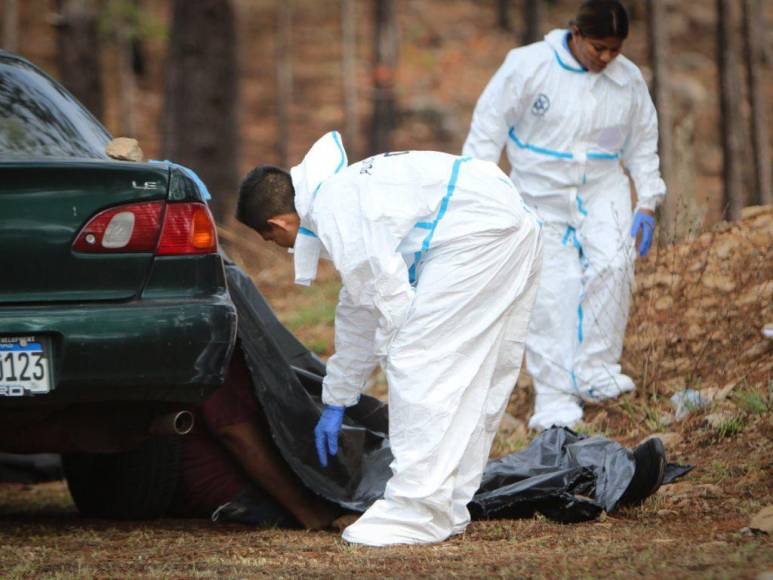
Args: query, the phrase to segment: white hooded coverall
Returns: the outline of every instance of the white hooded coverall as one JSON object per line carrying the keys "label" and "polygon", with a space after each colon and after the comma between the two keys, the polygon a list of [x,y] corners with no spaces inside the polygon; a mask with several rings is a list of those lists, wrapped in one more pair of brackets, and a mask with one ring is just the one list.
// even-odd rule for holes
{"label": "white hooded coverall", "polygon": [[581,401],[600,401],[634,389],[633,381],[621,372],[619,362],[628,312],[633,269],[634,247],[629,232],[632,217],[629,181],[622,168],[627,168],[636,187],[639,208],[654,209],[666,192],[659,172],[657,116],[645,82],[638,68],[621,54],[599,74],[587,71],[574,59],[568,47],[568,30],[554,30],[541,42],[512,50],[486,87],[477,104],[463,153],[477,158],[497,162],[505,145],[511,169],[511,179],[527,204],[544,223],[544,258],[540,287],[531,322],[526,352],[527,366],[534,379],[536,398],[530,428],[544,429],[554,425],[571,425],[582,417]]}
{"label": "white hooded coverall", "polygon": [[346,541],[371,545],[437,542],[464,530],[470,518],[466,506],[478,488],[493,438],[518,374],[536,288],[541,257],[540,229],[536,218],[525,208],[514,186],[494,163],[435,152],[405,151],[375,156],[348,166],[337,132],[324,135],[311,149],[302,163],[291,171],[301,226],[294,250],[297,283],[309,284],[315,277],[318,258],[327,252],[343,281],[335,321],[335,354],[328,362],[323,387],[323,403],[347,406],[355,404],[374,367],[380,363],[388,379],[390,442],[394,458],[384,496],[342,534]]}

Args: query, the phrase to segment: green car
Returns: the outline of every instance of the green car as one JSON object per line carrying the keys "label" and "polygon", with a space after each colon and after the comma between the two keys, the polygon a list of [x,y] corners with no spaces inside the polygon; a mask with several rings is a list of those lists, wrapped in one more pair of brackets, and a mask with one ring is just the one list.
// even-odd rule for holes
{"label": "green car", "polygon": [[223,260],[218,251],[216,228],[201,191],[187,171],[171,163],[136,163],[111,160],[104,151],[112,136],[66,90],[26,60],[0,50],[0,451],[16,453],[62,452],[65,472],[76,505],[87,515],[133,518],[156,517],[166,509],[177,479],[177,434],[190,429],[190,408],[222,384],[235,342],[237,317],[226,286]]}

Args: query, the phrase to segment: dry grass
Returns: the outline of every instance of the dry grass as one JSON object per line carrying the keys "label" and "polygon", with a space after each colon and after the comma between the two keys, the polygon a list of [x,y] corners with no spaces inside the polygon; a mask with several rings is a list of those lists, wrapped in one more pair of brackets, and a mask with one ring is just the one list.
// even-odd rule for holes
{"label": "dry grass", "polygon": [[[560,525],[541,519],[475,522],[465,535],[434,546],[375,549],[345,545],[335,533],[250,529],[238,526],[216,526],[200,521],[167,520],[148,524],[83,521],[73,514],[62,484],[49,484],[25,489],[4,490],[2,541],[5,548],[0,556],[0,568],[6,578],[55,577],[316,577],[410,577],[630,577],[634,575],[653,577],[750,577],[773,566],[770,540],[763,536],[743,536],[737,531],[745,525],[745,517],[723,511],[722,517],[707,519],[706,514],[687,505],[669,508],[668,500],[658,497],[643,506],[581,525]],[[60,498],[56,505],[35,505],[29,493]],[[24,506],[24,515],[9,515],[13,505]],[[695,502],[712,502],[712,498],[696,498]]]}

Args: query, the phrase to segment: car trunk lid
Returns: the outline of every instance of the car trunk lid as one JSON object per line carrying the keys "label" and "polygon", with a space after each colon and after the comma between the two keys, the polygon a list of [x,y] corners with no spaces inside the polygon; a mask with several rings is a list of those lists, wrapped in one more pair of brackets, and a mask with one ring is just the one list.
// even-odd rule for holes
{"label": "car trunk lid", "polygon": [[80,231],[95,215],[111,207],[166,199],[168,186],[168,168],[166,164],[157,165],[103,161],[45,161],[0,164],[0,295],[0,303],[35,303],[128,300],[139,294],[152,266],[153,253],[112,251],[104,253],[87,253],[74,251],[73,244]]}

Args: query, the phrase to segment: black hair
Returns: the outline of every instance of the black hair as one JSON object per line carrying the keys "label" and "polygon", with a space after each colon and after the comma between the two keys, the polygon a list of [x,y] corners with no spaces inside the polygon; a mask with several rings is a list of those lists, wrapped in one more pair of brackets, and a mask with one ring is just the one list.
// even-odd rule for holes
{"label": "black hair", "polygon": [[241,222],[259,232],[266,232],[270,227],[267,221],[275,216],[296,212],[294,201],[295,194],[290,175],[287,171],[277,167],[265,165],[256,167],[247,174],[240,186],[235,218]]}
{"label": "black hair", "polygon": [[626,10],[619,0],[587,0],[580,6],[576,18],[569,23],[576,25],[582,36],[593,38],[615,37],[623,40],[627,38],[629,30],[629,18]]}

